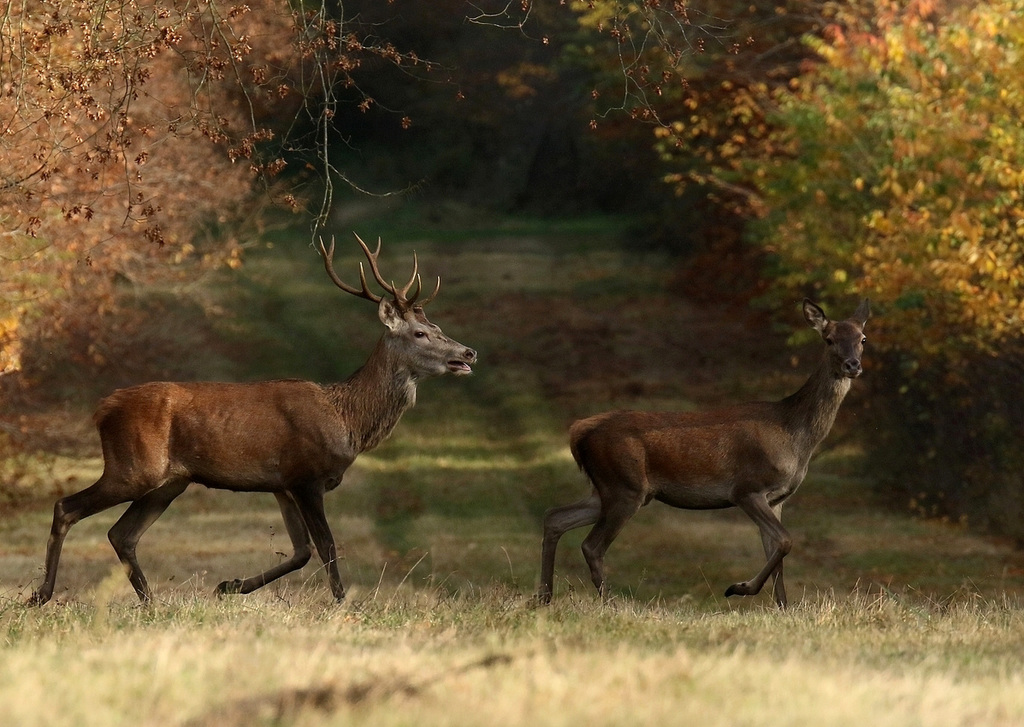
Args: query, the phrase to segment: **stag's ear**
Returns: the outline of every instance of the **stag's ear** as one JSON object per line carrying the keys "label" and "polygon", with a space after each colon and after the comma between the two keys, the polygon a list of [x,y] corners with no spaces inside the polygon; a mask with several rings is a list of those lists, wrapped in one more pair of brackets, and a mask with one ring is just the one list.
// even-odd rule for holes
{"label": "stag's ear", "polygon": [[869,300],[864,298],[854,313],[852,319],[858,323],[862,329],[869,318],[870,312]]}
{"label": "stag's ear", "polygon": [[379,303],[378,310],[378,314],[381,321],[390,331],[395,331],[403,322],[403,318],[393,301],[387,297],[382,297]]}
{"label": "stag's ear", "polygon": [[803,310],[804,316],[808,323],[820,333],[818,334],[823,334],[829,320],[821,308],[806,297],[803,302]]}

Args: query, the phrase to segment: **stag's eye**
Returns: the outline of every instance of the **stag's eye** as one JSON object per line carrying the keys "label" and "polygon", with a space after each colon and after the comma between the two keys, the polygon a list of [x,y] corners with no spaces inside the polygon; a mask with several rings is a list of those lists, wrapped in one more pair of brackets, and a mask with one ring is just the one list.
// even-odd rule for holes
{"label": "stag's eye", "polygon": [[422,331],[423,330],[419,330],[414,333],[415,338],[423,338],[427,336],[426,332]]}
{"label": "stag's eye", "polygon": [[867,340],[867,338],[866,337],[862,337],[861,343],[862,345],[866,344]]}
{"label": "stag's eye", "polygon": [[834,343],[834,339],[830,336],[825,339],[827,345],[832,346]]}

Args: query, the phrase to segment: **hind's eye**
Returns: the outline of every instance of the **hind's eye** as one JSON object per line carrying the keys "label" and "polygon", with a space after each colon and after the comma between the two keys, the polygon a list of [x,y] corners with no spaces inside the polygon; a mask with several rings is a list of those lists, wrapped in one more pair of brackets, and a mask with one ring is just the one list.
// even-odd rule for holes
{"label": "hind's eye", "polygon": [[834,339],[831,337],[829,337],[825,339],[827,345],[832,346],[834,343]]}
{"label": "hind's eye", "polygon": [[861,344],[866,344],[867,340],[867,338],[866,337],[862,337]]}

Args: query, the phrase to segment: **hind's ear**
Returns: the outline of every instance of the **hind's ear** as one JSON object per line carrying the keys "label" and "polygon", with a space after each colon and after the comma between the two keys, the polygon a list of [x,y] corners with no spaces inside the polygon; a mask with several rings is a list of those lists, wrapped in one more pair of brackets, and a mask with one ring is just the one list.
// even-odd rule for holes
{"label": "hind's ear", "polygon": [[870,315],[870,310],[869,299],[864,298],[854,313],[852,319],[859,323],[862,329],[864,327]]}
{"label": "hind's ear", "polygon": [[818,334],[824,334],[824,330],[829,321],[823,310],[809,299],[805,298],[803,302],[803,310],[804,316],[808,323],[820,333]]}

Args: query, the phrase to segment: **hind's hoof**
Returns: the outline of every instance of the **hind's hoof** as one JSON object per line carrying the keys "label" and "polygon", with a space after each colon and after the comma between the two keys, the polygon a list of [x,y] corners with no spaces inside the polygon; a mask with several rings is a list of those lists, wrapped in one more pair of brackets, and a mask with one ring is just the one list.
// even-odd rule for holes
{"label": "hind's hoof", "polygon": [[221,582],[217,587],[216,592],[219,595],[225,595],[241,593],[243,583],[239,578],[234,580]]}

